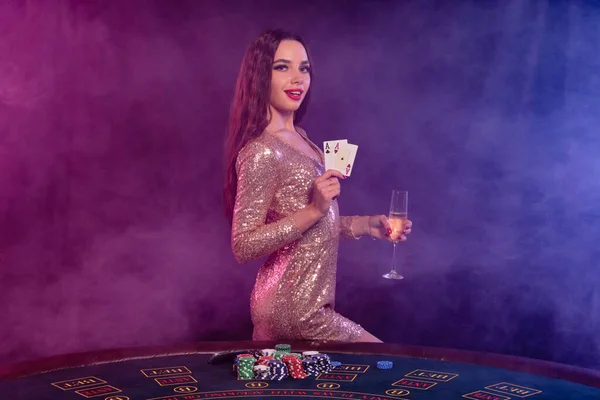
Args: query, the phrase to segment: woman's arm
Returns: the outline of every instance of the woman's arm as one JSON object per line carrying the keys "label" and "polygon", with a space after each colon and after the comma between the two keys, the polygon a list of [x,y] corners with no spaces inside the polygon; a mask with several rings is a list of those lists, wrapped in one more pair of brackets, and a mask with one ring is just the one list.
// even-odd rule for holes
{"label": "woman's arm", "polygon": [[406,240],[406,235],[410,233],[412,224],[412,222],[408,220],[404,227],[404,230],[397,239],[392,239],[392,231],[390,223],[388,219],[385,215],[376,215],[372,216],[341,216],[341,227],[340,234],[346,237],[354,239],[358,239],[364,235],[368,235],[375,239],[383,239],[389,241],[397,240],[404,241]]}
{"label": "woman's arm", "polygon": [[358,239],[363,236],[369,233],[368,226],[368,216],[340,216],[340,234],[345,237],[353,239]]}
{"label": "woman's arm", "polygon": [[278,179],[278,174],[276,154],[269,148],[257,142],[251,142],[239,153],[236,164],[237,179],[237,191],[232,222],[232,251],[238,262],[245,263],[274,251],[300,238],[301,233],[292,217],[286,217],[266,225],[267,214],[275,193]]}
{"label": "woman's arm", "polygon": [[277,183],[279,179],[276,154],[269,148],[257,142],[252,142],[241,151],[236,164],[238,177],[236,201],[233,214],[232,233],[232,251],[238,262],[245,263],[260,257],[274,252],[280,248],[299,239],[303,233],[316,223],[323,215],[313,203],[289,216],[270,223],[266,223],[268,212],[277,188]]}

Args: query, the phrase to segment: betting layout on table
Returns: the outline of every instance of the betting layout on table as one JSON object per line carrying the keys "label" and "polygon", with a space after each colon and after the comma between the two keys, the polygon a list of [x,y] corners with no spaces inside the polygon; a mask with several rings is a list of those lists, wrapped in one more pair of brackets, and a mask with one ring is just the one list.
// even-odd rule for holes
{"label": "betting layout on table", "polygon": [[477,399],[494,400],[529,399],[538,400],[563,398],[600,399],[600,389],[562,380],[479,365],[420,358],[345,353],[323,353],[315,351],[295,352],[287,345],[279,345],[274,349],[235,350],[217,354],[162,355],[148,358],[131,359],[37,374],[19,379],[0,382],[1,398],[27,400],[97,399],[106,400],[186,400],[217,398],[319,398],[384,400],[399,399]]}

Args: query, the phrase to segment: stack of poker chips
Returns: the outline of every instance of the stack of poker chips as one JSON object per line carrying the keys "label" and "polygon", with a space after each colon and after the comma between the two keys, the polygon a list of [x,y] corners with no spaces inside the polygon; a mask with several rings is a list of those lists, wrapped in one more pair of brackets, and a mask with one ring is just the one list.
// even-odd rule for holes
{"label": "stack of poker chips", "polygon": [[234,372],[238,370],[237,369],[238,363],[240,358],[245,357],[253,357],[252,354],[248,353],[237,354],[234,360],[233,370]]}
{"label": "stack of poker chips", "polygon": [[283,361],[275,359],[268,361],[268,366],[271,380],[282,380],[288,377],[288,369],[286,365]]}
{"label": "stack of poker chips", "polygon": [[314,355],[310,358],[316,362],[316,366],[319,373],[327,373],[331,371],[332,369],[331,360],[328,355],[319,353],[319,354]]}
{"label": "stack of poker chips", "polygon": [[290,376],[295,379],[305,379],[307,376],[303,368],[302,360],[296,355],[290,354],[283,357],[282,360],[286,365]]}
{"label": "stack of poker chips", "polygon": [[302,365],[304,370],[308,377],[309,376],[317,376],[320,374],[319,373],[316,361],[311,359],[312,358],[304,358],[302,361]]}
{"label": "stack of poker chips", "polygon": [[271,374],[269,366],[265,364],[256,364],[253,368],[254,376],[256,379],[265,380],[271,379]]}
{"label": "stack of poker chips", "polygon": [[275,346],[275,350],[290,353],[291,351],[291,346],[288,344],[278,344]]}
{"label": "stack of poker chips", "polygon": [[302,363],[305,370],[308,375],[315,376],[319,375],[321,373],[327,373],[332,370],[332,366],[331,359],[325,354],[320,353],[315,351],[308,351],[302,353],[303,359]]}
{"label": "stack of poker chips", "polygon": [[316,351],[306,351],[302,353],[303,358],[302,363],[305,371],[308,376],[318,376],[320,372],[319,371],[316,360],[315,361],[312,357],[320,353]]}
{"label": "stack of poker chips", "polygon": [[254,378],[254,365],[256,360],[253,356],[249,356],[244,354],[236,356],[237,362],[237,372],[238,378],[246,380]]}
{"label": "stack of poker chips", "polygon": [[331,372],[332,368],[332,364],[329,356],[320,353],[316,351],[308,351],[301,354],[297,353],[291,353],[291,346],[287,344],[277,344],[275,349],[254,350],[250,350],[236,356],[234,364],[234,371],[237,371],[238,379],[283,380],[289,376],[295,379],[304,379],[310,376],[317,376],[321,373]]}

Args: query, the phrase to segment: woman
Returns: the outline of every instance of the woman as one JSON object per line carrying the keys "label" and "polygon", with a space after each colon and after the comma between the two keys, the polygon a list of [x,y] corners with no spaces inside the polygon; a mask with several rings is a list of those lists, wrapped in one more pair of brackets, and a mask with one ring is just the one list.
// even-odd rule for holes
{"label": "woman", "polygon": [[[345,176],[336,170],[324,171],[324,155],[298,125],[306,111],[313,76],[306,46],[300,36],[279,30],[271,30],[260,35],[247,49],[238,78],[230,116],[230,124],[226,147],[227,170],[224,194],[227,215],[232,221],[232,249],[237,260],[242,263],[267,255],[267,259],[259,270],[251,298],[251,314],[254,326],[253,340],[329,340],[381,342],[359,325],[334,312],[337,256],[339,235],[357,239],[365,234],[380,239],[392,240],[389,221],[384,215],[339,217],[337,199],[340,194],[340,181]],[[393,240],[405,240],[411,225],[409,221],[404,232],[399,233]]]}

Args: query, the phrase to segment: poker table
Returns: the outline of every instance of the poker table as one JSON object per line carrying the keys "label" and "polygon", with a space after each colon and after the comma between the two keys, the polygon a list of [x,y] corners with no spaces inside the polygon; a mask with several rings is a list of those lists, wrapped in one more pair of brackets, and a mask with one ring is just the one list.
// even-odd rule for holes
{"label": "poker table", "polygon": [[[60,356],[0,366],[0,398],[26,400],[74,400],[86,398],[108,400],[145,400],[149,399],[178,400],[243,398],[254,399],[287,398],[311,398],[384,400],[401,399],[483,399],[487,400],[530,399],[536,400],[555,399],[600,399],[600,372],[566,365],[510,356],[459,350],[393,344],[321,342],[284,342],[291,345],[292,352],[315,351],[329,355],[332,361],[341,362],[332,371],[303,379],[288,378],[281,380],[238,379],[233,367],[234,356],[243,350],[275,348],[276,342],[204,342],[162,347],[121,349]],[[377,361],[393,361],[393,368],[384,370],[377,368]]]}

